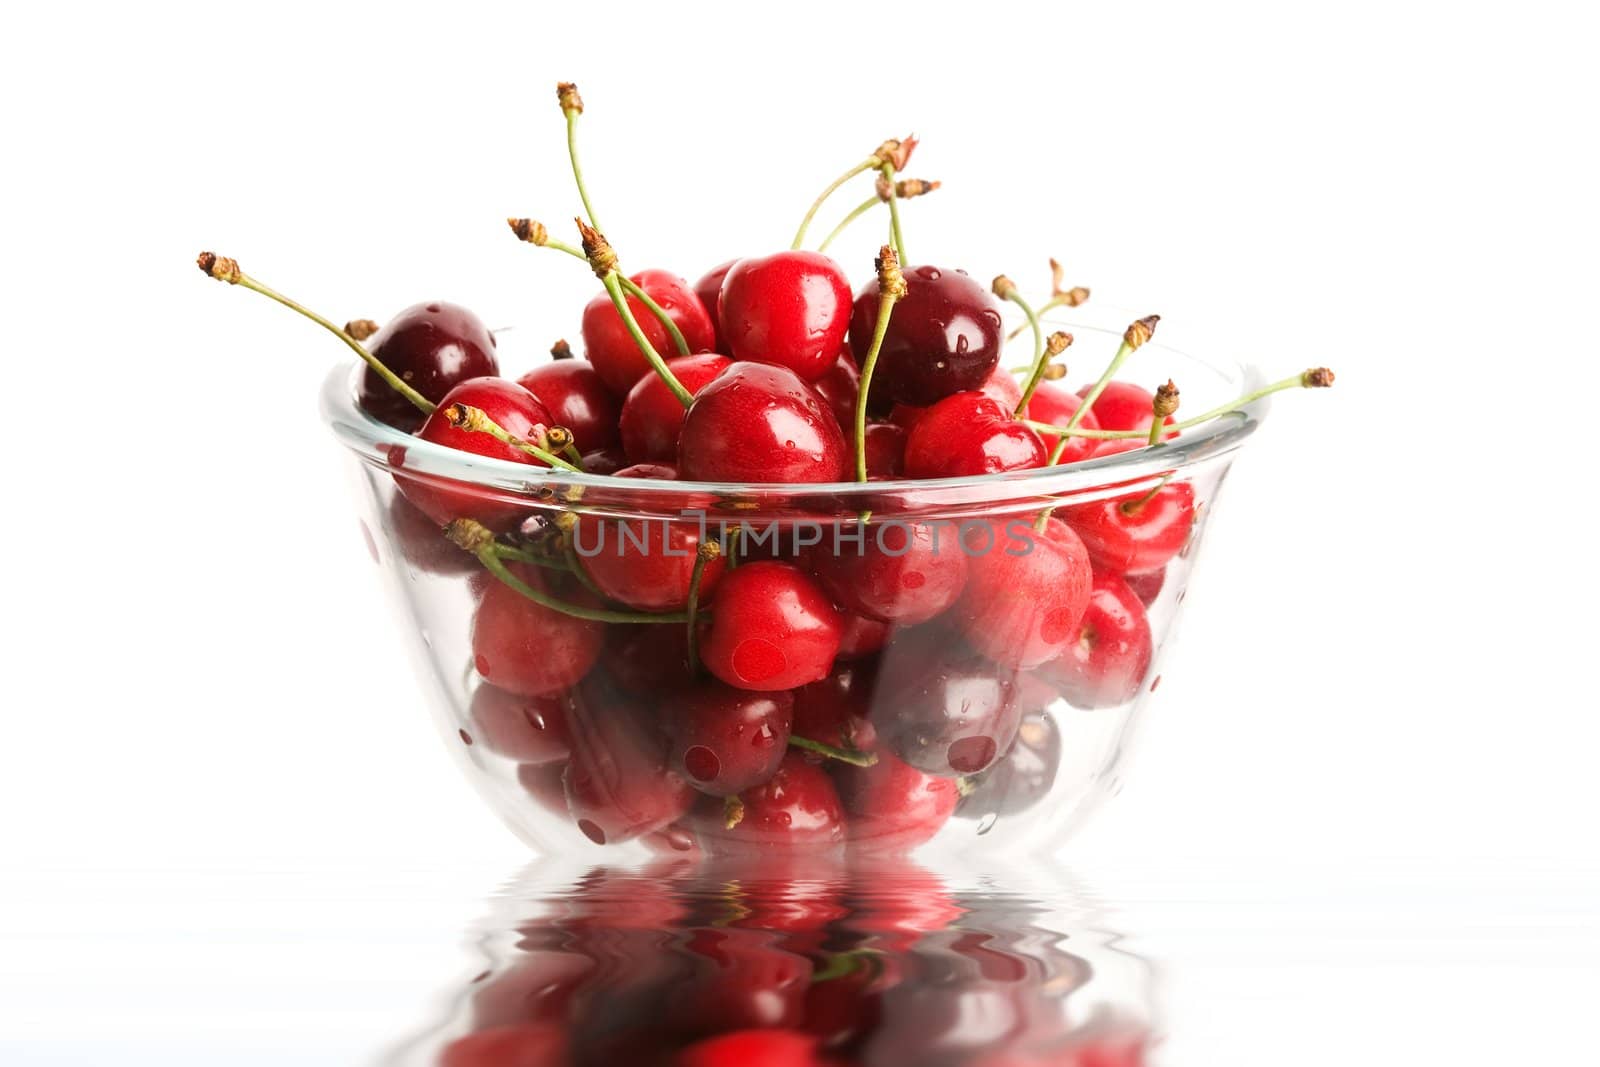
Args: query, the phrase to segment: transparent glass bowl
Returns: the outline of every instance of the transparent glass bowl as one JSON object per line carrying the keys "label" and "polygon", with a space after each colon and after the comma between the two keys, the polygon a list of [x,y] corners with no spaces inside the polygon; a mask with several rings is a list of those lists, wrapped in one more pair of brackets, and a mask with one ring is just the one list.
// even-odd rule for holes
{"label": "transparent glass bowl", "polygon": [[[472,456],[421,441],[371,419],[354,404],[354,365],[330,373],[322,393],[323,413],[352,456],[364,533],[409,623],[415,660],[443,739],[473,784],[513,831],[543,852],[604,855],[603,850],[759,853],[833,850],[954,852],[1051,848],[1075,829],[1114,788],[1132,728],[1161,681],[1161,662],[1212,507],[1234,452],[1258,426],[1267,404],[1258,402],[1156,447],[1062,467],[959,479],[775,486],[653,481],[581,475]],[[743,526],[743,567],[772,558],[809,576],[832,569],[831,600],[862,602],[836,555],[859,552],[853,534],[868,513],[865,541],[892,555],[912,532],[943,531],[942,563],[878,567],[878,579],[915,586],[966,569],[954,603],[930,620],[887,622],[846,613],[831,677],[769,696],[792,709],[793,734],[866,752],[869,768],[819,755],[756,728],[749,743],[781,748],[784,770],[751,805],[740,806],[691,787],[707,762],[686,755],[676,726],[705,695],[686,680],[684,623],[577,623],[532,610],[508,645],[505,619],[530,603],[491,576],[397,491],[448,486],[452,498],[492,515],[503,537],[552,556],[551,566],[514,568],[561,600],[595,602],[561,567],[590,565],[552,539],[576,517],[576,548],[594,554],[639,544],[613,535],[609,549],[597,532],[624,522],[658,552],[668,529],[710,536]],[[1151,342],[1134,357],[1139,382],[1179,381],[1187,411],[1205,410],[1260,386],[1253,368],[1196,359]],[[1029,584],[1058,553],[1026,534],[1046,507],[1077,534],[1095,559],[1096,585],[1084,622],[1066,628],[1066,586]],[[756,678],[783,664],[786,649],[761,642],[733,650]],[[1073,317],[1079,348],[1114,348],[1119,331]],[[492,650],[473,640],[480,607],[500,617]],[[726,569],[705,598],[703,616],[714,624]],[[748,545],[776,537],[783,548]]]}

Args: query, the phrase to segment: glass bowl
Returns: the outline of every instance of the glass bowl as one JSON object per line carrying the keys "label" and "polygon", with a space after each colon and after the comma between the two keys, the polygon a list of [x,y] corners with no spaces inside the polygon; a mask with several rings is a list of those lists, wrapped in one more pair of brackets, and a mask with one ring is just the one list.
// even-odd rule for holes
{"label": "glass bowl", "polygon": [[[744,485],[622,479],[510,463],[441,448],[375,421],[356,406],[354,365],[336,368],[322,389],[323,414],[352,457],[364,534],[407,619],[415,664],[447,748],[488,803],[525,842],[544,852],[605,855],[604,850],[731,853],[1043,850],[1061,843],[1116,786],[1132,730],[1161,681],[1161,659],[1231,456],[1257,427],[1268,405],[1260,400],[1165,443],[1071,465],[970,478],[805,485]],[[696,672],[690,672],[682,611],[670,622],[596,622],[546,610],[488,572],[475,556],[458,548],[409,499],[442,500],[485,519],[513,553],[509,574],[564,603],[633,613],[596,595],[594,577],[612,594],[630,598],[625,555],[688,576],[697,541],[721,540],[732,556],[705,565]],[[1175,379],[1191,412],[1222,404],[1262,384],[1252,367],[1193,358],[1153,341],[1138,351],[1128,370],[1146,384]],[[1113,349],[1122,330],[1074,312],[1078,349]],[[782,637],[730,623],[747,609],[770,620],[810,619]],[[1087,613],[1079,617],[1086,579],[1068,563],[1087,552],[1095,566]],[[838,609],[830,627],[814,620]]]}

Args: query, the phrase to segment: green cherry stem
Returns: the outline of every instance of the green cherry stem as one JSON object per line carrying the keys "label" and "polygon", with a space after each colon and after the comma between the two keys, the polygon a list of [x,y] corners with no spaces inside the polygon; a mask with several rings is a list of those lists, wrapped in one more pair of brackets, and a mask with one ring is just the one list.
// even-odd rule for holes
{"label": "green cherry stem", "polygon": [[851,211],[827,236],[818,247],[818,252],[823,252],[858,218],[879,204],[880,200],[876,195],[864,201]]}
{"label": "green cherry stem", "polygon": [[791,735],[788,741],[789,746],[814,753],[858,767],[868,767],[875,766],[878,760],[876,755],[838,747],[803,737]]}
{"label": "green cherry stem", "polygon": [[198,267],[210,277],[228,284],[241,286],[258,293],[296,312],[319,325],[340,339],[389,385],[425,414],[431,414],[437,406],[395,374],[354,338],[329,320],[259,282],[243,272],[235,260],[204,251],[197,258]]}
{"label": "green cherry stem", "polygon": [[898,203],[899,198],[896,186],[896,169],[892,163],[886,161],[879,168],[883,180],[887,185],[887,202],[889,207],[891,224],[890,231],[893,244],[902,264],[907,261]]}
{"label": "green cherry stem", "polygon": [[693,396],[681,384],[640,328],[625,297],[617,268],[617,255],[604,235],[581,219],[577,219],[586,259],[606,290],[630,335],[650,366],[684,407],[688,408],[693,403]]}
{"label": "green cherry stem", "polygon": [[1072,414],[1065,429],[1069,431],[1075,430],[1082,419],[1088,412],[1125,361],[1131,354],[1150,339],[1159,320],[1159,315],[1150,315],[1129,325],[1115,355],[1089,393],[1085,395],[1080,405]]}
{"label": "green cherry stem", "polygon": [[558,101],[565,116],[568,153],[575,182],[590,225],[599,230],[600,224],[589,197],[579,161],[576,139],[576,130],[579,116],[583,113],[584,105],[575,83],[562,82],[557,85]]}
{"label": "green cherry stem", "polygon": [[1158,388],[1152,402],[1153,418],[1148,437],[1147,447],[1153,447],[1160,443],[1164,433],[1165,419],[1176,412],[1179,406],[1179,390],[1171,379]]}
{"label": "green cherry stem", "polygon": [[546,448],[510,433],[500,426],[480,408],[453,402],[444,412],[444,416],[452,427],[474,433],[484,433],[541,461],[553,468],[581,474],[579,469]]}
{"label": "green cherry stem", "polygon": [[877,359],[883,343],[895,304],[906,295],[907,288],[895,250],[888,245],[883,245],[876,262],[880,303],[871,344],[862,363],[854,421],[856,481],[864,483],[868,480],[866,454],[866,420],[869,391]]}
{"label": "green cherry stem", "polygon": [[[1163,433],[1167,435],[1194,427],[1235,411],[1271,394],[1297,388],[1325,388],[1333,385],[1334,375],[1330,368],[1314,368],[1273,383],[1195,416],[1164,428]],[[1065,438],[1078,437],[1106,440],[1146,437],[1147,430],[1108,431],[1056,426],[1032,420],[1021,420],[1023,424],[1042,434]]]}
{"label": "green cherry stem", "polygon": [[842,186],[858,175],[878,167],[881,163],[876,155],[855,165],[830,183],[812,203],[798,229],[791,245],[791,250],[797,250],[802,247],[808,230],[821,206]]}
{"label": "green cherry stem", "polygon": [[704,571],[707,565],[721,554],[720,544],[715,540],[706,540],[699,545],[691,574],[689,589],[686,605],[687,627],[687,658],[691,674],[698,675],[700,668],[698,653],[698,622],[700,594]]}

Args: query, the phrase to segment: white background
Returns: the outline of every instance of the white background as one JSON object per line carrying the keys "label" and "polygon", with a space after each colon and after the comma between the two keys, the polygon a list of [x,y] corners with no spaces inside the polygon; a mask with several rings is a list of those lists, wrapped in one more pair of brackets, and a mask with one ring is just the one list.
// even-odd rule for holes
{"label": "white background", "polygon": [[[584,88],[586,171],[624,262],[695,275],[725,257],[782,246],[816,188],[887,135],[921,134],[914,172],[946,187],[905,210],[912,255],[1041,289],[1052,254],[1100,300],[1161,312],[1163,337],[1184,348],[1241,355],[1283,374],[1324,362],[1340,373],[1334,392],[1285,397],[1230,479],[1130,785],[1066,859],[1128,914],[1123,924],[1170,973],[1172,1064],[1408,1063],[1401,1050],[1468,1065],[1530,1052],[1583,1060],[1578,991],[1597,979],[1594,597],[1590,433],[1596,342],[1595,66],[1578,4],[802,5],[522,5],[511,11],[322,4],[34,6],[11,13],[0,46],[4,146],[3,352],[5,736],[0,746],[0,923],[6,1062],[257,1062],[357,1062],[405,1030],[459,964],[457,933],[524,855],[455,776],[430,730],[349,507],[342,461],[315,414],[314,392],[339,347],[278,308],[200,277],[193,255],[209,247],[340,321],[439,297],[472,305],[490,324],[571,336],[593,282],[576,263],[513,243],[502,218],[526,213],[558,224],[575,210],[552,83],[570,77]],[[836,249],[859,280],[879,237],[862,229]]]}

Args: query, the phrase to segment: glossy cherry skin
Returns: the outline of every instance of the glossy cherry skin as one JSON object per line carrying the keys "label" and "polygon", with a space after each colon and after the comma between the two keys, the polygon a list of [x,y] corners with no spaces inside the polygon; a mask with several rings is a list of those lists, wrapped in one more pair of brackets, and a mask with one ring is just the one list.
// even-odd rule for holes
{"label": "glossy cherry skin", "polygon": [[1062,508],[1059,514],[1081,538],[1097,568],[1116,573],[1153,570],[1162,567],[1183,549],[1194,523],[1196,507],[1193,486],[1186,482],[1172,482],[1163,487],[1145,501],[1146,492]]}
{"label": "glossy cherry skin", "polygon": [[[1099,428],[1106,430],[1149,430],[1154,418],[1152,393],[1134,384],[1115,380],[1109,382],[1091,409],[1091,415],[1097,420]],[[1086,386],[1078,391],[1079,398],[1086,397],[1092,386]],[[1164,424],[1171,425],[1176,421],[1169,415],[1164,418]],[[1177,436],[1177,431],[1163,435],[1164,440]]]}
{"label": "glossy cherry skin", "polygon": [[738,795],[744,814],[734,827],[726,827],[723,804],[708,798],[700,815],[702,844],[713,852],[722,854],[785,849],[824,850],[840,845],[844,839],[844,814],[835,786],[826,771],[794,749],[785,754],[775,775],[765,783]]}
{"label": "glossy cherry skin", "polygon": [[556,1023],[526,1023],[479,1031],[454,1040],[441,1051],[437,1061],[438,1067],[563,1067],[567,1062],[567,1033],[565,1027]]}
{"label": "glossy cherry skin", "polygon": [[786,751],[793,715],[793,698],[789,692],[761,693],[739,690],[711,681],[679,695],[667,704],[665,719],[669,739],[669,762],[695,789],[713,796],[730,796],[767,781],[776,771]]}
{"label": "glossy cherry skin", "polygon": [[[487,588],[474,616],[471,641],[476,671],[486,682],[521,697],[538,697],[560,692],[582,679],[598,659],[603,639],[602,625],[547,608],[498,581]],[[544,588],[546,584],[537,567],[509,563],[508,568],[531,587]]]}
{"label": "glossy cherry skin", "polygon": [[912,624],[927,621],[950,607],[960,597],[966,582],[968,563],[954,523],[940,528],[928,524],[896,520],[876,522],[864,530],[860,546],[848,540],[838,543],[836,552],[816,552],[812,559],[813,568],[821,584],[844,610],[884,621]]}
{"label": "glossy cherry skin", "polygon": [[702,389],[683,421],[677,462],[684,480],[747,483],[809,483],[841,481],[846,471],[848,453],[840,427],[822,398],[787,368],[740,361]]}
{"label": "glossy cherry skin", "polygon": [[978,392],[959,392],[932,405],[916,423],[906,442],[905,473],[909,478],[922,479],[983,475],[1044,466],[1049,454],[1038,434],[1020,423],[990,397]]}
{"label": "glossy cherry skin", "polygon": [[991,815],[1007,815],[1025,811],[1043,800],[1055,780],[1061,757],[1061,736],[1053,718],[1048,713],[1040,712],[1024,716],[1014,743],[1002,759],[982,775],[961,811],[962,817],[981,818]]}
{"label": "glossy cherry skin", "polygon": [[[894,402],[926,406],[959,391],[978,390],[998,364],[1003,340],[1001,315],[992,294],[963,272],[927,266],[904,269],[908,294],[896,303],[878,356],[871,388],[873,397],[880,395]],[[879,304],[877,279],[866,284],[855,300],[850,327],[850,343],[858,363],[866,358],[874,334]]]}
{"label": "glossy cherry skin", "polygon": [[582,453],[582,467],[585,472],[591,474],[609,475],[630,465],[631,462],[623,451],[620,444],[614,444],[606,447]]}
{"label": "glossy cherry skin", "polygon": [[874,423],[866,427],[864,438],[867,471],[869,481],[898,479],[903,476],[906,445],[909,436],[904,429],[892,423]]}
{"label": "glossy cherry skin", "polygon": [[1138,693],[1149,670],[1152,657],[1152,636],[1144,606],[1122,578],[1110,572],[1096,573],[1088,606],[1080,623],[1077,639],[1068,646],[1064,654],[1046,667],[1045,672],[1069,702],[1078,707],[1090,709],[1114,706],[1129,701]]}
{"label": "glossy cherry skin", "polygon": [[963,529],[964,546],[970,553],[967,585],[960,602],[952,612],[969,644],[995,662],[1011,669],[1031,668],[1060,656],[1077,636],[1078,627],[1089,602],[1092,574],[1088,550],[1070,530],[1058,525],[1045,535],[1036,534],[1027,522],[1015,519],[1003,523],[971,524]]}
{"label": "glossy cherry skin", "polygon": [[[436,301],[414,305],[400,312],[367,341],[368,350],[389,369],[427,399],[438,404],[449,391],[467,379],[499,375],[495,338],[473,312],[454,304]],[[369,367],[363,370],[357,396],[359,406],[379,420],[410,433],[423,423],[424,415]]]}
{"label": "glossy cherry skin", "polygon": [[473,739],[492,752],[524,764],[537,764],[566,759],[572,753],[567,730],[567,705],[560,696],[527,697],[505,691],[486,683],[476,689],[470,707]]}
{"label": "glossy cherry skin", "polygon": [[866,844],[875,850],[901,852],[915,848],[934,837],[951,816],[960,797],[955,779],[926,774],[886,751],[879,751],[876,765],[864,768],[842,766],[835,775],[843,804],[849,817],[848,832],[852,844]]}
{"label": "glossy cherry skin", "polygon": [[837,665],[827,677],[793,690],[793,735],[837,747],[865,752],[873,750],[877,742],[876,733],[869,717],[876,681],[876,666],[869,663],[847,663]]}
{"label": "glossy cherry skin", "polygon": [[991,766],[1010,747],[1020,720],[1013,674],[964,648],[959,637],[938,623],[898,632],[885,652],[873,704],[872,721],[880,740],[905,762],[927,773],[948,777],[975,774]]}
{"label": "glossy cherry skin", "polygon": [[[652,373],[640,379],[629,392],[620,413],[620,432],[623,448],[631,463],[675,462],[686,409],[658,375]],[[732,361],[714,352],[668,359],[668,365],[682,386],[694,396],[732,365]]]}
{"label": "glossy cherry skin", "polygon": [[848,347],[843,347],[838,355],[821,376],[809,384],[828,404],[847,439],[852,435],[854,423],[854,414],[859,391],[860,372]]}
{"label": "glossy cherry skin", "polygon": [[1128,586],[1147,609],[1152,605],[1164,587],[1167,573],[1165,567],[1150,571],[1125,573],[1123,577]]}
{"label": "glossy cherry skin", "polygon": [[[625,397],[639,379],[652,371],[607,293],[599,293],[583,309],[582,334],[586,355],[610,390],[618,397]],[[691,352],[711,350],[715,343],[715,333],[709,312],[685,280],[664,270],[645,270],[631,276],[631,280],[656,301],[680,330]],[[634,297],[627,296],[628,305],[641,330],[659,355],[666,358],[677,352],[671,337],[654,315]]]}
{"label": "glossy cherry skin", "polygon": [[[670,611],[682,608],[687,602],[700,538],[698,524],[692,520],[670,521],[664,518],[598,519],[581,518],[573,532],[573,547],[583,571],[606,597],[642,611]],[[648,480],[672,480],[676,472],[669,465],[639,464],[616,472],[615,477]],[[723,572],[725,561],[720,558],[707,562],[701,578],[701,594],[708,597]]]}
{"label": "glossy cherry skin", "polygon": [[724,338],[733,358],[785,366],[809,383],[823,376],[836,358],[850,326],[852,299],[848,280],[839,264],[820,252],[787,249],[767,256],[740,259],[728,270],[721,289],[718,312]]}
{"label": "glossy cherry skin", "polygon": [[719,299],[724,280],[728,272],[739,260],[731,259],[710,270],[694,283],[694,291],[701,301],[713,323],[715,338],[714,351],[727,356],[729,351],[719,319]]}
{"label": "glossy cherry skin", "polygon": [[571,431],[576,447],[582,452],[603,448],[616,444],[619,440],[618,423],[621,407],[592,364],[585,360],[567,358],[540,365],[517,379],[518,383],[535,395],[547,409],[555,424]]}
{"label": "glossy cherry skin", "polygon": [[[1064,428],[1082,402],[1080,397],[1050,382],[1041,382],[1030,401],[1024,417]],[[1094,453],[1099,442],[1092,438],[1074,437],[1069,439],[1058,461],[1061,465],[1088,459]],[[1081,429],[1095,430],[1103,428],[1091,410],[1085,414],[1078,424]],[[1049,446],[1053,451],[1057,438],[1048,438]]]}
{"label": "glossy cherry skin", "polygon": [[[463,382],[447,393],[436,410],[424,422],[417,436],[434,444],[505,461],[545,467],[546,463],[488,434],[453,427],[444,415],[446,408],[457,403],[481,409],[504,430],[522,439],[536,439],[552,424],[551,415],[535,397],[520,385],[503,379],[483,377]],[[506,529],[523,515],[525,507],[512,502],[489,498],[479,492],[404,475],[404,450],[396,449],[391,455],[397,470],[396,482],[409,501],[441,527],[456,518],[471,517],[495,529]]]}
{"label": "glossy cherry skin", "polygon": [[818,1057],[817,1038],[790,1030],[766,1028],[734,1031],[700,1041],[680,1050],[672,1062],[674,1067],[820,1067],[825,1061]]}
{"label": "glossy cherry skin", "polygon": [[714,599],[711,620],[700,642],[699,653],[704,666],[716,677],[734,688],[768,692],[791,689],[827,676],[839,647],[843,621],[831,601],[814,580],[792,564],[773,562],[750,562],[724,574]]}
{"label": "glossy cherry skin", "polygon": [[602,697],[575,701],[569,722],[573,753],[564,777],[567,802],[580,831],[596,844],[613,844],[645,836],[674,822],[689,810],[694,794],[688,785],[667,766],[664,747],[635,710]]}
{"label": "glossy cherry skin", "polygon": [[[1022,397],[1022,387],[1016,376],[1004,367],[997,366],[977,391],[991,398],[1006,412],[1014,412]],[[910,431],[928,408],[905,404],[894,404],[890,414],[890,421]]]}

